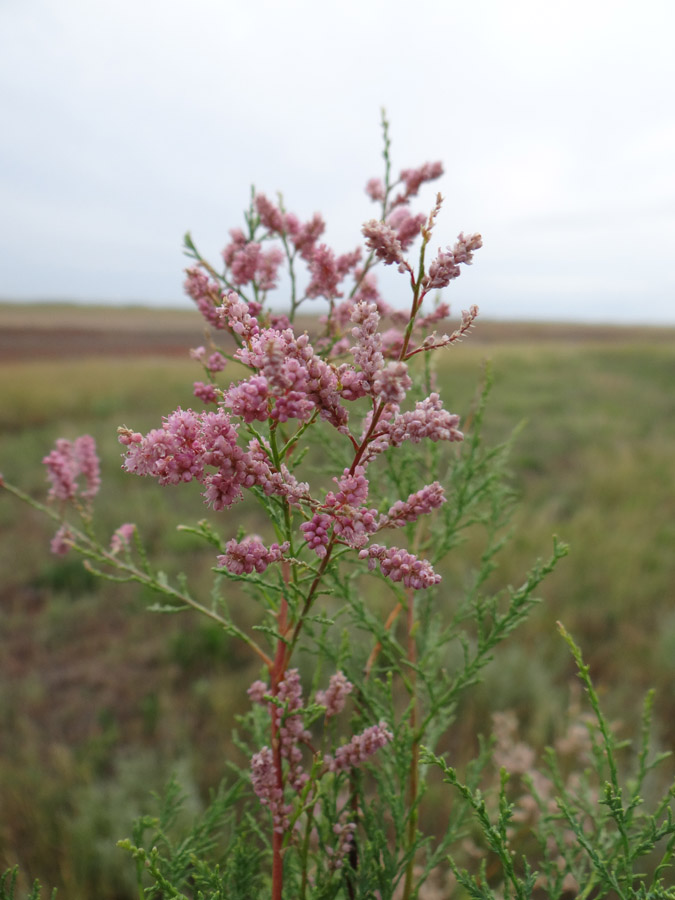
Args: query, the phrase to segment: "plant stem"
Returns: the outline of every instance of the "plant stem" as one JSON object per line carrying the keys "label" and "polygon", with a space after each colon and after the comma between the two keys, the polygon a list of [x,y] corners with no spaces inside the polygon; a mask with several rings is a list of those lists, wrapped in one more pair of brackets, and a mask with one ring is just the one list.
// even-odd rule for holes
{"label": "plant stem", "polygon": [[[273,696],[277,696],[279,685],[284,676],[286,667],[286,645],[283,639],[288,628],[287,618],[288,604],[286,597],[283,597],[277,620],[280,637],[277,642],[277,648],[274,663],[269,669],[270,677],[270,691]],[[272,847],[273,851],[272,872],[272,900],[282,900],[283,882],[283,858],[282,854],[284,837],[283,832],[279,831],[273,821]],[[278,720],[276,713],[277,707],[272,706],[271,738],[276,784],[281,796],[283,795],[283,777],[281,747]]]}
{"label": "plant stem", "polygon": [[410,682],[413,693],[411,700],[410,721],[411,733],[413,737],[412,752],[408,780],[408,797],[409,815],[407,833],[407,850],[411,855],[407,865],[402,900],[409,900],[413,889],[414,857],[411,852],[414,846],[416,837],[418,820],[417,798],[419,787],[419,737],[417,730],[416,674],[415,669],[417,658],[415,631],[414,602],[414,590],[407,588],[407,603],[408,661],[411,665]]}

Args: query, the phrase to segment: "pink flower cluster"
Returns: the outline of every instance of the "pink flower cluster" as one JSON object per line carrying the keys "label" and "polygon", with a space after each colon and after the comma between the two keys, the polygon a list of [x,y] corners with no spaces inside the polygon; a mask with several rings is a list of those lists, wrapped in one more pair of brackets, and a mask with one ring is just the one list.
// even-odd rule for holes
{"label": "pink flower cluster", "polygon": [[313,551],[321,558],[326,557],[333,521],[332,517],[325,513],[316,513],[309,521],[301,524],[300,528],[303,533],[308,546]]}
{"label": "pink flower cluster", "polygon": [[385,721],[380,721],[379,723],[368,728],[360,734],[353,736],[349,743],[338,748],[333,756],[328,754],[324,755],[324,762],[330,772],[337,772],[346,771],[366,760],[392,740],[393,736]]}
{"label": "pink flower cluster", "polygon": [[349,469],[345,469],[341,478],[335,479],[338,489],[337,493],[329,491],[320,509],[311,519],[300,526],[309,547],[321,558],[326,556],[332,530],[336,539],[354,548],[361,548],[367,543],[369,535],[375,532],[378,527],[377,509],[370,509],[363,505],[367,499],[369,483],[363,466],[356,466],[353,474]]}
{"label": "pink flower cluster", "polygon": [[[432,161],[417,168],[402,170],[396,184],[386,187],[378,178],[369,180],[366,193],[382,206],[380,220],[373,219],[362,226],[367,249],[383,264],[397,264],[410,278],[416,291],[413,316],[391,308],[380,296],[371,268],[373,257],[360,269],[361,249],[339,255],[320,240],[326,226],[318,213],[304,223],[262,194],[256,194],[247,217],[247,230],[233,229],[223,253],[224,273],[221,277],[195,253],[199,266],[187,271],[186,288],[210,324],[230,332],[237,346],[233,357],[250,370],[247,377],[220,390],[213,377],[226,365],[222,354],[199,347],[191,354],[205,367],[209,382],[195,382],[195,395],[218,411],[199,414],[178,409],[146,436],[123,429],[119,439],[127,446],[125,466],[129,471],[158,478],[164,484],[195,480],[203,484],[205,501],[219,510],[241,499],[244,488],[260,489],[301,509],[306,520],[300,527],[308,549],[325,559],[334,542],[355,548],[387,577],[411,587],[424,588],[439,581],[430,564],[401,549],[367,544],[380,527],[399,527],[438,507],[446,498],[436,482],[395,503],[385,516],[368,506],[368,467],[381,452],[407,441],[460,441],[459,417],[445,410],[436,392],[407,410],[402,408],[412,384],[406,360],[414,354],[439,347],[459,338],[471,326],[475,312],[464,314],[460,331],[440,337],[426,332],[450,312],[446,303],[425,315],[419,311],[427,291],[447,285],[482,244],[480,235],[460,235],[454,245],[439,253],[426,275],[418,276],[403,256],[421,232],[427,242],[442,200],[439,193],[430,217],[411,211],[410,202],[424,184],[442,175],[442,164]],[[272,429],[286,425],[280,432],[289,449],[294,428],[305,427],[322,418],[352,443],[356,458],[321,502],[311,495],[308,484],[299,483],[261,435],[240,447],[240,426],[265,423]],[[324,335],[313,343],[307,334],[296,334],[287,319],[264,311],[262,294],[276,285],[279,263],[286,258],[291,266],[300,258],[306,266],[305,295],[294,299],[294,310],[305,300],[321,296],[332,304]],[[277,543],[267,548],[258,537],[229,542],[217,562],[235,575],[261,572],[285,552]],[[360,439],[351,431],[348,404],[364,398],[370,407]],[[383,315],[395,326],[381,333],[380,324]],[[344,280],[351,275],[355,283],[351,292],[344,289]],[[251,298],[242,293],[248,284],[254,287]]]}
{"label": "pink flower cluster", "polygon": [[[302,688],[298,669],[287,670],[283,680],[279,682],[274,702],[268,702],[268,708],[272,721],[274,733],[278,735],[282,759],[287,761],[285,782],[300,792],[308,780],[308,775],[302,769],[302,753],[298,744],[310,742],[311,734],[304,728]],[[247,692],[252,701],[261,704],[265,702],[265,696],[271,694],[268,685],[260,680],[253,683]]]}
{"label": "pink flower cluster", "polygon": [[437,393],[432,393],[425,400],[417,402],[413,410],[395,415],[393,419],[383,427],[383,435],[390,446],[397,447],[405,441],[416,443],[426,439],[436,442],[444,440],[452,442],[463,440],[463,434],[458,430],[459,416],[449,413],[443,409],[442,401]]}
{"label": "pink flower cluster", "polygon": [[435,573],[430,563],[426,560],[418,558],[404,549],[394,547],[388,548],[382,545],[372,544],[367,548],[360,551],[359,558],[367,559],[369,568],[373,569],[378,561],[383,576],[390,578],[394,582],[402,582],[404,586],[417,590],[425,589],[438,584],[441,580],[441,576]]}
{"label": "pink flower cluster", "polygon": [[59,527],[50,543],[50,549],[52,553],[63,556],[67,554],[73,545],[74,537],[68,525],[65,523]]}
{"label": "pink flower cluster", "polygon": [[221,305],[221,289],[217,283],[209,279],[205,273],[193,267],[186,270],[186,279],[184,283],[184,288],[186,292],[194,301],[202,315],[211,326],[218,329],[226,326],[215,310]]}
{"label": "pink flower cluster", "polygon": [[[238,426],[232,423],[228,414],[222,411],[197,413],[179,408],[165,419],[162,428],[152,430],[145,436],[126,428],[118,429],[120,443],[127,447],[124,464],[128,472],[156,477],[160,484],[175,484],[195,480],[203,484],[205,501],[217,510],[228,507],[242,498],[242,488],[260,487],[269,495],[283,496],[290,502],[298,503],[306,494],[307,486],[298,482],[284,465],[278,471],[270,463],[268,454],[258,441],[251,441],[246,452],[237,444]],[[213,467],[215,472],[206,471],[208,467]]]}
{"label": "pink flower cluster", "polygon": [[444,489],[440,483],[436,481],[420,490],[409,495],[406,501],[398,500],[390,509],[380,522],[380,527],[401,527],[408,523],[414,522],[421,516],[429,513],[446,502]]}
{"label": "pink flower cluster", "polygon": [[452,280],[460,275],[459,263],[470,265],[473,259],[473,253],[482,246],[482,238],[480,234],[471,234],[466,238],[462,232],[453,248],[448,247],[446,251],[439,250],[438,255],[431,264],[424,283],[425,290],[441,289],[447,286]]}
{"label": "pink flower cluster", "polygon": [[346,430],[348,414],[341,402],[337,370],[316,353],[306,334],[296,336],[291,329],[264,328],[249,337],[244,345],[237,350],[234,357],[257,372],[251,378],[232,386],[225,394],[223,403],[247,421],[261,420],[265,409],[264,417],[283,422],[295,418],[307,422],[315,412],[340,431]]}
{"label": "pink flower cluster", "polygon": [[193,385],[193,393],[196,398],[201,400],[206,404],[217,404],[219,399],[219,391],[213,384],[196,381]]}
{"label": "pink flower cluster", "polygon": [[270,704],[270,712],[274,723],[277,727],[281,746],[281,754],[288,764],[287,781],[297,792],[301,791],[308,779],[308,775],[302,770],[302,755],[299,744],[310,742],[311,734],[304,728],[302,712],[303,704],[300,677],[297,668],[286,672],[284,680],[279,683],[276,698],[282,705]]}
{"label": "pink flower cluster", "polygon": [[400,180],[405,184],[405,190],[403,195],[393,202],[397,203],[407,201],[409,198],[417,194],[422,184],[440,178],[443,174],[444,170],[442,162],[437,161],[433,162],[428,162],[415,169],[407,169],[400,172]]}
{"label": "pink flower cluster", "polygon": [[336,836],[337,840],[337,845],[335,849],[331,847],[327,847],[326,852],[329,857],[329,869],[332,871],[338,870],[343,867],[345,858],[351,849],[357,825],[353,822],[347,822],[339,821],[333,827],[333,832]]}
{"label": "pink flower cluster", "polygon": [[316,703],[326,707],[326,718],[332,717],[338,715],[344,708],[348,695],[353,691],[354,686],[343,673],[339,671],[330,677],[329,686],[326,691],[317,691],[316,696]]}
{"label": "pink flower cluster", "polygon": [[110,553],[116,554],[129,548],[131,540],[136,529],[135,523],[123,523],[112,535],[110,546]]}
{"label": "pink flower cluster", "polygon": [[[74,443],[62,438],[57,440],[55,447],[42,461],[47,468],[47,476],[51,484],[49,495],[50,499],[66,501],[78,496],[87,501],[91,501],[100,488],[100,466],[94,439],[87,434],[77,438]],[[84,477],[85,487],[81,490],[77,482],[80,476]]]}
{"label": "pink flower cluster", "polygon": [[223,371],[226,365],[226,360],[220,351],[213,351],[207,358],[207,350],[203,345],[190,350],[190,357],[201,363],[207,371],[213,373]]}
{"label": "pink flower cluster", "polygon": [[254,792],[258,797],[262,805],[267,806],[272,816],[274,831],[278,833],[284,833],[289,825],[289,818],[293,806],[284,803],[283,790],[277,783],[277,775],[274,764],[273,751],[265,745],[259,752],[254,754],[251,760],[251,779]]}
{"label": "pink flower cluster", "polygon": [[363,466],[356,466],[353,473],[347,468],[343,469],[343,474],[340,479],[334,478],[338,488],[337,493],[329,492],[326,496],[325,506],[329,507],[344,506],[361,506],[368,498],[369,483]]}
{"label": "pink flower cluster", "polygon": [[372,393],[373,383],[378,372],[383,368],[384,362],[381,346],[381,335],[378,329],[380,319],[376,304],[364,301],[355,304],[351,317],[353,324],[352,335],[356,340],[356,344],[351,348],[355,363],[360,369],[360,377],[363,393]]}
{"label": "pink flower cluster", "polygon": [[233,284],[239,287],[254,282],[259,290],[264,293],[276,287],[278,268],[284,257],[283,253],[278,247],[274,247],[267,251],[263,251],[262,245],[254,241],[248,241],[240,229],[233,229],[230,233],[232,241],[223,251],[223,259],[230,272],[230,279]]}
{"label": "pink flower cluster", "polygon": [[366,245],[384,265],[403,264],[403,247],[394,228],[384,222],[373,219],[365,223],[362,227],[362,233],[366,240]]}
{"label": "pink flower cluster", "polygon": [[269,548],[264,545],[258,536],[252,535],[239,542],[234,539],[229,541],[226,546],[226,553],[217,557],[218,565],[235,575],[250,574],[254,571],[261,574],[272,564],[280,561],[290,546],[288,541],[281,544],[273,543]]}

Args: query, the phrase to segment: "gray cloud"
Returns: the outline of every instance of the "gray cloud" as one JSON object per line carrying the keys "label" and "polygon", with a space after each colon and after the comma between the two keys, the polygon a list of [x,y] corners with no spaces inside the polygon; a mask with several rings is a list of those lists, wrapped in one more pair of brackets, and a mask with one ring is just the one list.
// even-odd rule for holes
{"label": "gray cloud", "polygon": [[[259,2],[255,4],[202,0],[173,8],[156,0],[107,4],[85,0],[7,0],[0,9],[0,90],[4,138],[0,144],[1,236],[0,297],[181,302],[181,236],[189,227],[207,252],[216,256],[247,201],[250,183],[271,194],[281,188],[289,207],[306,216],[321,208],[329,224],[329,238],[341,252],[358,242],[360,222],[371,215],[362,185],[382,168],[378,108],[385,103],[391,119],[395,170],[440,157],[447,166],[440,187],[447,201],[436,231],[439,247],[452,242],[460,229],[483,231],[486,248],[449,294],[459,308],[478,301],[487,316],[675,321],[673,250],[675,243],[675,63],[670,45],[675,13],[670,3],[572,2],[566,4],[489,0],[462,5],[426,0],[415,5],[375,0]],[[392,296],[404,302],[405,286],[386,281]]]}

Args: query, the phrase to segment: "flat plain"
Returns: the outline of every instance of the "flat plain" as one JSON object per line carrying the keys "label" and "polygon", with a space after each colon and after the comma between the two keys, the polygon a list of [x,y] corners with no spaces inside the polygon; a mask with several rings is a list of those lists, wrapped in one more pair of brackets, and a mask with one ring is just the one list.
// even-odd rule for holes
{"label": "flat plain", "polygon": [[[553,533],[571,545],[570,555],[541,589],[542,602],[526,626],[500,650],[460,720],[448,750],[459,765],[475,747],[476,731],[489,732],[492,711],[514,709],[526,740],[539,749],[550,742],[576,695],[573,665],[554,625],[561,619],[583,649],[610,716],[629,738],[639,724],[642,696],[651,686],[656,689],[655,741],[659,749],[675,748],[675,329],[479,321],[471,337],[437,357],[437,378],[447,407],[467,418],[488,360],[495,381],[486,417],[486,441],[505,442],[517,427],[511,457],[512,484],[520,498],[511,539],[492,578],[496,584],[518,584],[535,559],[549,554]],[[173,769],[196,805],[218,781],[228,756],[238,752],[220,724],[244,708],[243,690],[259,674],[239,648],[206,623],[147,613],[152,598],[132,587],[96,581],[76,559],[51,557],[48,547],[52,528],[34,512],[0,493],[0,868],[19,862],[27,876],[58,887],[68,899],[133,897],[133,880],[120,873],[126,863],[114,845]],[[169,574],[184,571],[207,590],[211,553],[175,527],[206,515],[195,485],[172,490],[121,473],[116,428],[120,424],[147,431],[178,405],[195,406],[190,385],[202,375],[187,350],[205,341],[197,312],[71,306],[0,304],[0,470],[6,478],[41,499],[48,489],[40,462],[57,437],[92,433],[102,455],[104,483],[98,505],[102,537],[127,520],[138,522],[150,550]],[[214,520],[228,538],[240,523],[253,528],[256,522],[236,509]],[[463,564],[472,566],[470,542]],[[462,578],[461,565],[446,576]]]}

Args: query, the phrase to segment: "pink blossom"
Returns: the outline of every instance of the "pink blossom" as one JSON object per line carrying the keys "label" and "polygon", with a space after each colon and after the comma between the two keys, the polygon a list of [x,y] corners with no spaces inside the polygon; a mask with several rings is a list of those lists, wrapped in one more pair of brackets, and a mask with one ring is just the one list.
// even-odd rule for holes
{"label": "pink blossom", "polygon": [[357,289],[352,301],[354,304],[360,301],[366,301],[375,303],[381,316],[389,315],[391,308],[385,302],[380,295],[377,285],[377,278],[375,272],[369,271],[364,274],[359,270],[354,272],[354,277],[357,284]]}
{"label": "pink blossom", "polygon": [[454,255],[451,251],[441,251],[440,248],[438,254],[430,265],[428,272],[425,278],[424,285],[427,290],[441,289],[447,286],[451,280],[458,277],[462,272],[456,263]]}
{"label": "pink blossom", "polygon": [[73,446],[70,441],[62,438],[56,441],[55,447],[42,461],[47,468],[47,476],[51,484],[49,495],[50,499],[67,500],[74,498],[77,492],[77,477],[79,473],[79,469]]}
{"label": "pink blossom", "polygon": [[193,385],[193,393],[195,397],[201,400],[206,404],[211,403],[216,404],[218,401],[218,393],[216,388],[213,384],[196,381]]}
{"label": "pink blossom", "polygon": [[186,292],[195,302],[200,312],[210,325],[216,328],[224,329],[224,324],[216,312],[221,302],[221,290],[218,284],[210,279],[197,268],[193,267],[186,270],[187,277],[184,283],[184,288]]}
{"label": "pink blossom", "polygon": [[278,786],[273,754],[272,750],[265,745],[258,753],[254,754],[251,760],[251,779],[254,792],[258,797],[262,805],[267,806],[272,816],[274,830],[278,833],[283,833],[289,827],[289,817],[292,810],[291,806],[283,803],[283,790]]}
{"label": "pink blossom", "polygon": [[263,252],[261,244],[254,242],[247,242],[243,247],[235,251],[231,258],[230,269],[232,282],[236,285],[240,286],[254,281],[260,290],[267,291],[276,287],[278,268],[284,257],[283,251],[279,247],[274,247],[268,251]]}
{"label": "pink blossom", "polygon": [[329,771],[334,772],[346,771],[366,760],[378,750],[383,747],[393,739],[393,735],[386,722],[382,720],[376,725],[370,727],[360,734],[353,737],[349,743],[338,748],[334,756],[324,755],[324,761]]}
{"label": "pink blossom", "polygon": [[342,254],[336,258],[336,266],[338,274],[341,279],[345,277],[349,272],[356,267],[360,260],[363,252],[359,246],[353,252]]}
{"label": "pink blossom", "polygon": [[290,328],[291,325],[290,320],[286,314],[270,314],[269,320],[272,328],[281,331]]}
{"label": "pink blossom", "polygon": [[249,448],[245,458],[245,475],[242,483],[247,487],[258,486],[268,495],[274,495],[285,498],[290,505],[298,506],[306,502],[309,498],[309,487],[307,483],[298,481],[283,463],[277,471],[270,464],[268,454],[258,441],[254,439],[249,444]]}
{"label": "pink blossom", "polygon": [[[83,500],[91,501],[100,488],[100,467],[94,439],[87,434],[77,438],[74,443],[62,438],[57,440],[54,448],[42,461],[47,468],[47,476],[51,484],[48,498],[62,501],[74,499],[79,492]],[[80,475],[84,476],[86,486],[80,490],[77,481]]]}
{"label": "pink blossom", "polygon": [[74,443],[74,453],[79,471],[85,478],[86,488],[80,493],[84,499],[93,499],[100,487],[101,482],[100,475],[100,465],[94,438],[88,435],[77,437]]}
{"label": "pink blossom", "polygon": [[351,332],[357,343],[351,348],[355,362],[361,369],[365,389],[369,392],[372,388],[373,383],[376,373],[384,366],[384,360],[381,350],[381,336],[378,330],[379,318],[375,303],[360,302],[355,305],[352,314],[352,321],[355,325]]}
{"label": "pink blossom", "polygon": [[369,482],[365,475],[365,467],[358,465],[352,474],[349,468],[345,468],[340,479],[333,478],[339,489],[336,495],[330,491],[326,498],[326,506],[333,506],[338,505],[361,506],[368,497]]}
{"label": "pink blossom", "polygon": [[304,422],[309,421],[316,409],[314,402],[304,393],[296,391],[291,391],[283,396],[276,399],[274,407],[271,414],[271,418],[280,422],[285,422],[291,419],[296,419]]}
{"label": "pink blossom", "polygon": [[461,232],[452,250],[453,255],[457,263],[471,264],[473,260],[473,253],[478,249],[482,247],[482,238],[480,234],[474,233],[466,236]]}
{"label": "pink blossom", "polygon": [[274,247],[259,256],[258,265],[255,276],[256,282],[260,291],[266,292],[277,287],[278,269],[284,258],[283,252],[279,247]]}
{"label": "pink blossom", "polygon": [[417,318],[415,325],[421,329],[425,329],[432,325],[449,317],[450,313],[450,306],[445,302],[440,302],[431,312],[424,316],[421,316]]}
{"label": "pink blossom", "polygon": [[416,169],[407,169],[400,172],[400,180],[405,184],[405,200],[417,194],[422,184],[429,181],[434,180],[442,176],[444,171],[442,162],[439,161],[431,163],[429,161]]}
{"label": "pink blossom", "polygon": [[116,529],[112,536],[110,544],[110,553],[116,554],[129,548],[131,539],[136,529],[135,523],[125,523]]}
{"label": "pink blossom", "polygon": [[306,362],[308,376],[307,393],[319,409],[321,416],[340,432],[347,432],[348,412],[342,405],[338,389],[338,380],[335,368],[313,354]]}
{"label": "pink blossom", "polygon": [[268,549],[258,537],[254,535],[246,538],[242,541],[230,540],[226,546],[226,554],[218,556],[218,565],[236,575],[256,573],[262,574],[270,565],[279,561],[289,548],[289,541],[280,545],[274,542]]}
{"label": "pink blossom", "polygon": [[333,528],[335,536],[342,542],[354,548],[364,547],[368,540],[368,536],[378,530],[378,517],[377,510],[364,507],[356,508],[347,506],[336,508],[333,514]]}
{"label": "pink blossom", "polygon": [[329,869],[333,871],[341,869],[344,864],[344,860],[350,852],[353,843],[356,826],[355,822],[338,822],[333,827],[333,832],[336,836],[338,840],[337,846],[334,851],[332,847],[327,847],[326,852],[329,856]]}
{"label": "pink blossom", "polygon": [[[241,488],[249,477],[246,454],[237,444],[237,430],[226,413],[221,411],[196,414],[190,410],[184,411],[179,408],[167,418],[160,429],[154,429],[144,436],[126,429],[119,429],[119,441],[127,447],[123,466],[134,474],[155,476],[161,484],[175,484],[195,479],[203,483],[205,500],[217,510],[231,505],[241,498]],[[213,466],[217,471],[206,475],[205,466]]]}
{"label": "pink blossom", "polygon": [[265,421],[269,418],[268,399],[269,395],[266,377],[259,375],[255,375],[230,387],[223,395],[223,404],[232,410],[234,414],[241,417],[248,423],[255,421]]}
{"label": "pink blossom", "polygon": [[264,682],[260,680],[255,680],[248,689],[247,693],[252,702],[261,704],[265,702],[265,695],[269,693],[269,686]]}
{"label": "pink blossom", "polygon": [[316,696],[316,703],[326,707],[326,712],[325,714],[327,718],[338,715],[344,708],[348,695],[353,691],[354,687],[352,683],[347,679],[343,672],[339,671],[331,676],[328,689],[325,691],[317,691]]}
{"label": "pink blossom", "polygon": [[313,250],[309,267],[311,279],[306,291],[307,297],[314,298],[322,296],[329,300],[341,296],[338,290],[338,285],[340,281],[340,277],[334,252],[324,244],[321,244]]}
{"label": "pink blossom", "polygon": [[302,769],[302,755],[299,744],[309,742],[312,736],[304,727],[302,713],[302,689],[298,669],[287,670],[283,680],[279,684],[275,699],[283,705],[270,704],[269,708],[274,723],[277,727],[281,746],[281,756],[288,761],[288,782],[299,793],[310,777]]}
{"label": "pink blossom", "polygon": [[396,361],[391,361],[382,369],[376,372],[373,382],[373,396],[385,403],[399,403],[404,400],[407,392],[413,384],[408,372],[408,367],[404,362]]}
{"label": "pink blossom", "polygon": [[225,296],[221,307],[219,307],[218,314],[226,319],[232,331],[248,342],[260,332],[259,324],[252,309],[252,305],[242,300],[234,291],[230,291]]}
{"label": "pink blossom", "polygon": [[385,193],[385,186],[380,178],[370,178],[366,185],[366,192],[370,199],[376,202],[384,201]]}
{"label": "pink blossom", "polygon": [[380,527],[401,527],[406,524],[414,522],[422,515],[430,513],[434,509],[440,507],[446,500],[444,489],[440,483],[436,481],[415,492],[410,494],[406,501],[399,500],[391,507],[380,523]]}
{"label": "pink blossom", "polygon": [[315,243],[325,230],[325,224],[320,214],[315,213],[310,221],[300,226],[298,230],[291,236],[295,247],[303,259],[310,261],[312,257]]}
{"label": "pink blossom", "polygon": [[64,523],[59,528],[50,542],[50,549],[52,553],[62,556],[66,555],[72,548],[73,535],[68,525]]}
{"label": "pink blossom", "polygon": [[324,513],[317,513],[308,522],[301,524],[300,528],[303,532],[309,549],[314,550],[317,555],[321,558],[326,556],[332,522],[332,517]]}
{"label": "pink blossom", "polygon": [[229,233],[232,240],[222,251],[223,260],[228,268],[232,266],[236,254],[243,250],[247,243],[247,239],[241,228],[230,229]]}
{"label": "pink blossom", "polygon": [[227,362],[223,354],[218,351],[214,351],[209,357],[205,365],[208,370],[213,373],[219,372],[224,370]]}
{"label": "pink blossom", "polygon": [[406,251],[420,233],[422,225],[425,223],[427,217],[422,213],[415,215],[412,214],[407,206],[402,205],[395,208],[387,218],[386,224],[395,231],[397,239],[399,241],[403,251]]}
{"label": "pink blossom", "polygon": [[417,443],[426,438],[436,442],[441,440],[454,441],[459,441],[463,439],[463,435],[458,429],[459,417],[444,410],[438,393],[432,393],[425,400],[417,402],[414,410],[397,415],[392,422],[386,425],[383,429],[386,433],[388,441],[391,446],[398,446],[406,440]]}
{"label": "pink blossom", "polygon": [[393,547],[389,548],[376,544],[372,544],[367,548],[360,551],[359,558],[368,560],[368,565],[372,570],[378,560],[382,574],[395,582],[402,582],[404,586],[419,590],[428,588],[440,582],[442,577],[435,573],[430,563],[426,560],[418,558],[404,549]]}
{"label": "pink blossom", "polygon": [[230,265],[231,279],[235,285],[241,286],[254,281],[259,264],[262,251],[261,244],[254,242],[247,242],[243,247],[235,252]]}
{"label": "pink blossom", "polygon": [[262,225],[270,231],[276,232],[280,234],[285,232],[285,228],[284,217],[280,209],[273,204],[264,194],[259,194],[255,196],[254,204]]}
{"label": "pink blossom", "polygon": [[140,444],[143,440],[143,435],[138,432],[134,432],[125,426],[119,426],[117,430],[118,436],[118,441],[125,446],[130,446],[133,444]]}
{"label": "pink blossom", "polygon": [[285,355],[286,345],[284,341],[271,339],[265,345],[260,373],[267,379],[270,391],[278,395],[282,395],[289,390],[301,391],[305,389],[307,382],[307,369],[299,359]]}
{"label": "pink blossom", "polygon": [[356,400],[366,395],[367,391],[368,385],[362,373],[356,370],[351,365],[343,364],[338,371],[338,375],[340,386],[340,396],[346,400],[351,401]]}
{"label": "pink blossom", "polygon": [[437,349],[458,341],[472,328],[475,320],[478,315],[478,307],[474,305],[468,311],[463,309],[460,327],[454,331],[450,335],[446,334],[439,337],[435,331],[424,339],[421,345],[420,349],[427,350],[432,350]]}
{"label": "pink blossom", "polygon": [[386,265],[403,262],[403,248],[393,228],[383,222],[373,219],[363,224],[362,233],[366,239],[366,246]]}
{"label": "pink blossom", "polygon": [[[275,366],[281,364],[282,357],[300,358],[297,350],[300,338],[296,338],[291,329],[283,330],[272,328],[264,328],[251,333],[247,340],[247,344],[238,348],[234,355],[236,359],[252,369],[260,370],[267,376],[266,367],[271,367],[272,374]],[[277,360],[276,364],[272,360]]]}
{"label": "pink blossom", "polygon": [[201,478],[203,471],[203,463],[201,459],[201,448],[199,440],[200,422],[199,416],[191,410],[178,409],[166,418],[162,428],[149,432],[141,442],[131,444],[125,459],[125,469],[140,475],[152,475],[158,478],[160,484],[175,484]]}
{"label": "pink blossom", "polygon": [[388,357],[397,357],[402,350],[404,337],[403,332],[396,328],[391,328],[381,334],[382,347],[384,355]]}
{"label": "pink blossom", "polygon": [[213,510],[217,511],[231,507],[234,503],[239,502],[242,498],[241,482],[232,477],[229,473],[217,472],[205,477],[204,481],[205,489],[203,493],[206,502]]}
{"label": "pink blossom", "polygon": [[284,213],[283,217],[284,227],[284,231],[293,238],[300,232],[301,228],[300,222],[296,215],[292,213]]}
{"label": "pink blossom", "polygon": [[201,429],[200,442],[204,464],[218,468],[222,470],[243,457],[243,453],[237,445],[238,425],[232,423],[229,415],[221,409],[215,412],[202,412],[199,417]]}

